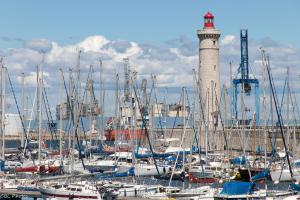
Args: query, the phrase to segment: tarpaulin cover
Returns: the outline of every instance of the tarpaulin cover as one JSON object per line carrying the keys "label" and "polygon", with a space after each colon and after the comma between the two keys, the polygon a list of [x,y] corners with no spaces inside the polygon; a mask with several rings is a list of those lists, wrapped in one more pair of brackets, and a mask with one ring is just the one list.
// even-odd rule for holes
{"label": "tarpaulin cover", "polygon": [[97,174],[95,177],[99,179],[107,179],[119,177],[126,177],[133,176],[135,175],[134,171],[134,167],[130,167],[132,168],[128,169],[128,171],[124,172],[120,172],[109,174],[111,175],[105,174]]}
{"label": "tarpaulin cover", "polygon": [[263,171],[257,174],[252,177],[252,181],[255,181],[260,180],[265,178],[269,178],[270,177],[270,173],[269,169],[264,169]]}
{"label": "tarpaulin cover", "polygon": [[231,164],[242,165],[244,165],[246,163],[246,159],[245,156],[239,156],[241,157],[237,157],[230,160]]}
{"label": "tarpaulin cover", "polygon": [[255,186],[255,183],[249,182],[241,182],[235,181],[233,182],[226,182],[224,185],[222,190],[220,194],[229,195],[237,195],[248,194],[252,193]]}
{"label": "tarpaulin cover", "polygon": [[0,171],[4,171],[5,161],[4,160],[0,160]]}
{"label": "tarpaulin cover", "polygon": [[300,161],[298,159],[295,163],[294,161],[294,166],[296,167],[300,167]]}
{"label": "tarpaulin cover", "polygon": [[295,191],[300,191],[300,186],[294,183],[290,184],[289,188],[290,186],[290,190]]}

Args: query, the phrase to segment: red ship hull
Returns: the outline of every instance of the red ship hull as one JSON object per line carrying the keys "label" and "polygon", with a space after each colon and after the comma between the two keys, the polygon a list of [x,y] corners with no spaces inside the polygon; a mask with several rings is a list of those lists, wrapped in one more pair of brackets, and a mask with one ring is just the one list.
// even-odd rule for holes
{"label": "red ship hull", "polygon": [[26,172],[37,173],[37,172],[41,174],[46,174],[46,173],[50,174],[57,173],[60,171],[60,167],[58,166],[51,166],[47,167],[44,165],[39,166],[41,167],[36,166],[22,167],[17,167],[15,170],[15,172]]}
{"label": "red ship hull", "polygon": [[208,184],[213,183],[218,181],[220,179],[216,178],[207,176],[195,176],[194,173],[189,172],[188,174],[189,176],[189,182],[192,183],[199,183]]}
{"label": "red ship hull", "polygon": [[145,138],[145,131],[140,129],[135,130],[135,132],[134,132],[131,130],[125,129],[127,130],[108,130],[105,132],[105,136],[107,141],[115,141],[116,138],[124,140],[131,140],[135,139],[140,140],[144,140]]}

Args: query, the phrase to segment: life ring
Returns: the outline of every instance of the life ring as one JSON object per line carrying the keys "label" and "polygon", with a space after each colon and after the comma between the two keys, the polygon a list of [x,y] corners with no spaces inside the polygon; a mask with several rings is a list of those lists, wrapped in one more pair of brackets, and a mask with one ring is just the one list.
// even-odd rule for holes
{"label": "life ring", "polygon": [[105,193],[106,191],[107,190],[103,187],[102,188],[101,187],[99,191],[101,192],[99,193]]}

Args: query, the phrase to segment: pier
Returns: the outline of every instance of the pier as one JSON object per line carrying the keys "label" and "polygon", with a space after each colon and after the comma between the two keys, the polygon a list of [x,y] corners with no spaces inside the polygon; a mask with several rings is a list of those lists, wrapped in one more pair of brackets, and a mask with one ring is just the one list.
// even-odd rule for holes
{"label": "pier", "polygon": [[[225,147],[228,150],[238,151],[241,150],[241,142],[243,141],[248,145],[245,145],[246,151],[251,152],[255,152],[256,151],[255,147],[259,146],[263,147],[264,143],[265,131],[267,136],[267,151],[270,152],[272,148],[273,143],[273,139],[276,133],[276,128],[269,127],[265,128],[259,126],[255,128],[251,127],[240,128],[234,127],[226,127],[222,130],[213,131],[208,133],[209,145],[209,151],[220,151],[224,150],[224,146],[226,146],[225,138],[227,141],[227,147]],[[164,135],[164,138],[177,138],[181,140],[183,136],[183,128],[179,127],[179,128],[170,129],[170,128],[165,129],[161,129],[157,128],[152,130],[152,136],[150,136],[154,142],[154,146],[158,145],[155,141],[160,138]],[[285,133],[290,132],[286,135],[286,140],[288,143],[289,149],[293,149],[297,142],[300,138],[300,127],[290,128],[289,132],[285,126]],[[183,140],[183,145],[187,147],[190,146],[194,139],[194,130],[191,128],[186,128],[186,134]],[[79,140],[95,140],[99,137],[99,133],[94,133],[90,134],[82,132],[78,134]],[[203,151],[205,148],[205,133],[203,128],[199,136],[198,136],[200,144]],[[283,149],[283,145],[282,138],[280,132],[278,132],[276,147],[278,149]],[[15,136],[6,136],[5,139],[7,141],[20,141],[21,135]],[[43,133],[43,140],[51,140],[53,136],[49,133]],[[28,137],[33,140],[37,140],[38,138],[36,133],[32,132]],[[68,133],[62,135],[62,140],[68,141]],[[11,149],[6,148],[6,152],[11,152]],[[59,134],[57,132],[57,140]],[[146,142],[143,144],[147,144]]]}
{"label": "pier", "polygon": [[42,196],[40,192],[38,191],[22,191],[15,189],[1,189],[0,192],[0,199],[20,199],[24,197],[29,198],[33,198],[35,200],[38,198],[42,198]]}

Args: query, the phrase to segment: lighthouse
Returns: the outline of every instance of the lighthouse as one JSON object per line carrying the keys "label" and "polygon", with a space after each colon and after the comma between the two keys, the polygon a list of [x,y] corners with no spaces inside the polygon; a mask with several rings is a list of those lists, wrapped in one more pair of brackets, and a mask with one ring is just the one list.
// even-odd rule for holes
{"label": "lighthouse", "polygon": [[205,120],[209,124],[210,130],[214,129],[218,129],[222,126],[219,119],[220,85],[220,81],[219,58],[219,43],[220,31],[215,28],[214,21],[214,17],[212,13],[208,12],[204,16],[204,25],[202,29],[197,31],[197,33],[199,40],[199,83],[202,100],[203,104],[203,108]]}

